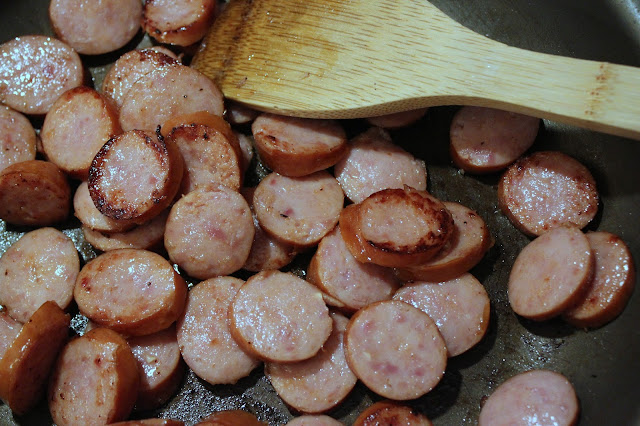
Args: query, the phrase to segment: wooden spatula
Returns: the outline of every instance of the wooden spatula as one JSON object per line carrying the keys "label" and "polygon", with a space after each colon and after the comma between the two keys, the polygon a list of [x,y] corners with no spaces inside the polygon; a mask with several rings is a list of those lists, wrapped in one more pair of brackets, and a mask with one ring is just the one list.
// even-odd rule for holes
{"label": "wooden spatula", "polygon": [[462,26],[425,0],[232,0],[211,29],[192,65],[216,81],[225,96],[257,109],[286,115],[321,118],[351,118],[380,115],[427,106],[464,104],[494,107],[523,113],[640,140],[640,68],[556,56],[519,49],[488,39]]}

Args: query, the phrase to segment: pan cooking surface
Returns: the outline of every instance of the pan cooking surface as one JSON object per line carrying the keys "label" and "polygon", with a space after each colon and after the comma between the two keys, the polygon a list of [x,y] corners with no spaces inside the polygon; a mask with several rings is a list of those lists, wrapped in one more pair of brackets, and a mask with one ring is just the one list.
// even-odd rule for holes
{"label": "pan cooking surface", "polygon": [[[423,411],[438,425],[475,424],[483,400],[503,381],[520,372],[535,368],[546,368],[563,373],[573,384],[580,399],[582,425],[640,425],[639,391],[640,369],[637,358],[640,351],[640,295],[636,289],[623,315],[598,330],[582,331],[557,320],[535,323],[517,317],[509,307],[506,290],[508,274],[517,254],[530,240],[514,228],[499,210],[496,195],[498,175],[479,177],[465,175],[452,166],[448,153],[448,126],[456,106],[432,108],[424,119],[409,128],[391,132],[395,142],[427,161],[429,176],[428,189],[440,199],[460,202],[478,211],[487,223],[495,240],[495,245],[472,272],[485,286],[491,298],[491,323],[486,337],[473,350],[449,360],[445,377],[435,390],[411,404]],[[547,53],[640,66],[640,0],[604,0],[600,2],[585,2],[577,0],[482,0],[431,0],[442,10],[478,33],[520,47]],[[604,230],[618,234],[629,246],[636,260],[640,259],[640,169],[640,142],[619,138],[545,121],[532,151],[560,150],[578,159],[592,171],[602,198],[600,213],[586,230]],[[164,407],[153,413],[137,413],[137,417],[157,416],[177,418],[192,424],[214,411],[225,409],[243,409],[256,413],[260,419],[274,425],[286,423],[293,415],[277,396],[259,368],[234,386],[211,386],[189,373],[179,393]],[[51,34],[47,18],[48,0],[1,1],[0,8],[0,42],[28,33]],[[366,405],[381,399],[359,383],[346,401],[330,414],[349,425]],[[22,418],[14,418],[6,406],[0,406],[0,424],[51,424],[45,403],[35,410]],[[72,221],[59,228],[73,238],[85,262],[96,255],[82,239],[78,222]],[[105,70],[122,52],[86,59],[98,88]],[[0,253],[26,230],[0,224]],[[344,123],[352,135],[365,128],[361,120]],[[148,38],[138,37],[134,43],[150,44]],[[303,269],[305,257],[296,262],[298,270]]]}

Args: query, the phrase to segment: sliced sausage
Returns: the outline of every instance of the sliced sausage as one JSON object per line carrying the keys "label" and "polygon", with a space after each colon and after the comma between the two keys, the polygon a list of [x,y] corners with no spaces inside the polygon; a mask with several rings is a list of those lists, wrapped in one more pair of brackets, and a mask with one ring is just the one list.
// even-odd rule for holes
{"label": "sliced sausage", "polygon": [[0,105],[0,171],[11,165],[22,161],[35,160],[36,152],[36,134],[34,129],[29,120],[22,114],[4,105]]}
{"label": "sliced sausage", "polygon": [[196,426],[265,426],[265,423],[259,421],[255,415],[243,410],[226,410],[220,411],[214,413],[197,423]]}
{"label": "sliced sausage", "polygon": [[344,426],[343,423],[330,417],[326,415],[302,415],[304,416],[297,417],[288,422],[285,426]]}
{"label": "sliced sausage", "polygon": [[490,307],[490,301],[487,293],[482,284],[470,274],[466,273],[461,276],[445,282],[415,282],[406,284],[396,292],[393,298],[410,304],[428,314],[435,322],[445,342],[447,349],[448,356],[453,357],[465,352],[477,344],[485,335],[489,325]]}
{"label": "sliced sausage", "polygon": [[150,335],[132,337],[128,339],[128,343],[137,362],[140,379],[139,391],[134,408],[140,412],[157,408],[166,402],[173,396],[180,386],[186,370],[185,365],[182,360],[176,336],[176,328],[172,326],[166,329]]}
{"label": "sliced sausage", "polygon": [[150,419],[133,420],[111,423],[112,426],[184,426],[184,422],[180,421],[181,420],[158,418],[148,418]]}
{"label": "sliced sausage", "polygon": [[52,0],[49,5],[49,16],[53,29],[57,36],[75,49],[79,54],[96,55],[114,51],[126,45],[139,32],[142,13],[142,6],[139,0],[103,0],[97,2],[93,0]]}
{"label": "sliced sausage", "polygon": [[88,183],[85,181],[80,184],[75,192],[73,200],[74,214],[80,221],[84,227],[99,232],[123,232],[131,229],[135,227],[137,223],[134,219],[115,219],[101,213],[95,205],[89,191]]}
{"label": "sliced sausage", "polygon": [[105,326],[127,335],[142,335],[151,334],[169,327],[183,312],[187,295],[187,287],[185,282],[166,259],[155,253],[144,250],[130,249],[120,249],[103,253],[85,265],[79,273],[74,290],[74,297],[81,313],[100,326]]}
{"label": "sliced sausage", "polygon": [[432,426],[431,421],[423,414],[406,405],[402,405],[392,401],[380,401],[373,404],[363,411],[356,419],[353,426],[367,426],[390,425],[417,426]]}
{"label": "sliced sausage", "polygon": [[37,160],[31,160],[12,164],[0,172],[0,218],[13,225],[40,226],[46,226],[62,222],[69,216],[71,204],[71,188],[64,173],[53,163]]}
{"label": "sliced sausage", "polygon": [[295,177],[308,175],[330,167],[337,163],[345,154],[347,149],[347,139],[345,131],[339,122],[332,120],[323,120],[282,116],[269,113],[263,113],[254,120],[252,126],[252,132],[257,150],[263,163],[273,171],[282,175]]}
{"label": "sliced sausage", "polygon": [[86,242],[90,244],[96,249],[104,252],[112,250],[126,248],[150,250],[154,251],[164,248],[164,233],[169,210],[167,209],[149,221],[139,225],[129,230],[118,232],[103,232],[91,229],[83,225],[81,228]]}
{"label": "sliced sausage", "polygon": [[588,289],[593,276],[594,264],[592,252],[587,237],[577,228],[570,226],[561,226],[552,229],[534,240],[522,249],[515,261],[509,276],[508,287],[508,294],[510,305],[517,314],[533,320],[542,321],[558,315],[579,301]]}
{"label": "sliced sausage", "polygon": [[307,280],[319,287],[323,292],[338,300],[341,308],[353,312],[374,302],[390,299],[399,286],[399,282],[395,277],[392,269],[369,263],[362,263],[356,260],[349,251],[343,239],[339,225],[334,230],[322,239],[308,266],[307,275]]}
{"label": "sliced sausage", "polygon": [[124,130],[138,129],[152,131],[163,124],[172,116],[200,111],[207,111],[216,115],[222,116],[224,111],[223,96],[213,81],[196,70],[184,65],[175,65],[156,69],[142,76],[129,90],[124,97],[120,112],[120,123]]}
{"label": "sliced sausage", "polygon": [[29,35],[16,38],[0,45],[0,55],[3,59],[0,63],[0,101],[21,113],[37,115],[46,114],[57,98],[63,93],[70,89],[82,85],[84,78],[83,67],[79,56],[74,49],[62,41],[41,35]]}
{"label": "sliced sausage", "polygon": [[372,128],[350,140],[348,152],[334,167],[334,174],[347,197],[355,203],[361,202],[370,195],[381,190],[391,188],[401,188],[405,185],[421,190],[426,190],[427,180],[427,172],[425,163],[399,147],[394,145],[388,132],[379,128]]}
{"label": "sliced sausage", "polygon": [[393,300],[374,303],[358,311],[350,320],[345,337],[345,353],[348,364],[357,377],[372,391],[386,398],[397,400],[404,400],[417,398],[431,391],[443,377],[447,361],[447,353],[444,341],[432,319],[422,311],[406,303]]}
{"label": "sliced sausage", "polygon": [[595,216],[598,209],[599,197],[594,178],[586,167],[568,155],[555,151],[536,152],[518,161],[509,167],[500,180],[498,187],[498,202],[502,211],[518,229],[530,236],[538,236],[552,228],[564,224],[572,224],[580,228],[585,227]]}
{"label": "sliced sausage", "polygon": [[367,118],[367,120],[371,125],[388,129],[392,129],[409,126],[409,125],[413,124],[422,118],[428,110],[428,108],[419,108],[405,111]]}
{"label": "sliced sausage", "polygon": [[226,106],[225,115],[225,119],[229,121],[231,124],[239,126],[249,124],[259,116],[260,112],[242,104],[237,102],[231,101],[227,101]]}
{"label": "sliced sausage", "polygon": [[96,328],[73,340],[66,345],[58,358],[49,384],[48,395],[48,404],[53,421],[58,425],[108,424],[126,419],[132,410],[138,393],[139,379],[137,363],[126,340],[114,331],[104,328]]}
{"label": "sliced sausage", "polygon": [[280,397],[290,406],[299,411],[306,413],[317,413],[324,412],[333,408],[342,402],[355,386],[357,379],[347,364],[344,353],[343,337],[347,327],[348,319],[337,313],[332,313],[333,327],[330,336],[316,356],[306,360],[294,363],[266,363],[265,368],[265,374]]}
{"label": "sliced sausage", "polygon": [[398,276],[404,281],[420,280],[425,281],[445,281],[459,276],[468,271],[480,262],[493,243],[488,227],[480,215],[471,209],[458,203],[452,202],[443,202],[444,206],[452,215],[454,226],[452,233],[443,247],[433,258],[420,265],[397,269]]}
{"label": "sliced sausage", "polygon": [[595,266],[593,279],[586,293],[576,305],[563,313],[563,319],[579,327],[599,327],[612,320],[621,313],[629,300],[634,289],[636,273],[631,252],[621,238],[608,232],[588,232],[586,236],[594,256]]}
{"label": "sliced sausage", "polygon": [[311,358],[321,349],[331,333],[332,322],[328,309],[323,300],[320,292],[316,287],[292,274],[272,270],[258,273],[249,278],[245,284],[240,288],[229,309],[230,328],[232,335],[241,347],[263,360],[275,362],[293,362]]}
{"label": "sliced sausage", "polygon": [[533,145],[539,129],[540,119],[538,118],[502,110],[483,107],[465,106],[456,113],[452,121],[450,129],[450,151],[454,164],[465,171],[473,173],[489,173],[502,170],[515,161]]}
{"label": "sliced sausage", "polygon": [[491,394],[482,407],[478,421],[479,426],[505,426],[519,424],[551,424],[561,426],[571,426],[577,424],[579,408],[578,401],[572,385],[563,375],[549,370],[532,370],[517,375],[504,382]]}
{"label": "sliced sausage", "polygon": [[424,191],[423,192],[405,185],[404,189],[388,189],[377,192],[371,195],[361,203],[348,206],[340,214],[340,230],[348,249],[357,260],[364,263],[372,263],[389,267],[402,267],[422,264],[435,256],[446,244],[454,229],[452,216],[441,201]]}
{"label": "sliced sausage", "polygon": [[15,414],[22,415],[35,406],[45,393],[47,381],[57,356],[67,340],[70,321],[69,315],[64,313],[54,302],[45,302],[22,327],[0,361],[0,397],[11,409]]}
{"label": "sliced sausage", "polygon": [[0,302],[14,319],[24,323],[31,317],[45,301],[54,301],[61,309],[65,309],[71,304],[75,282],[80,269],[79,257],[76,249],[71,239],[61,232],[53,228],[41,228],[24,234],[21,238],[7,249],[0,259]]}
{"label": "sliced sausage", "polygon": [[229,307],[239,288],[245,283],[241,280],[233,277],[219,277],[203,281],[194,286],[189,293],[187,305],[184,313],[177,323],[177,336],[180,350],[185,361],[196,375],[211,384],[231,384],[246,376],[260,364],[259,360],[246,352],[234,341],[229,330],[228,319],[228,313]]}
{"label": "sliced sausage", "polygon": [[45,156],[72,177],[82,180],[86,180],[93,159],[103,145],[113,136],[121,133],[116,106],[111,100],[92,89],[85,86],[81,86],[63,93],[52,106],[45,118],[40,135]]}
{"label": "sliced sausage", "polygon": [[217,276],[228,275],[242,268],[249,254],[255,232],[249,205],[239,193],[223,186],[202,188],[191,192],[177,201],[171,209],[165,228],[165,247],[171,260],[184,269],[186,273],[195,278],[206,279]]}
{"label": "sliced sausage", "polygon": [[237,131],[234,131],[239,143],[240,148],[244,159],[244,164],[249,165],[253,159],[254,155],[254,148],[255,143],[252,137],[241,133]]}
{"label": "sliced sausage", "polygon": [[144,5],[142,23],[143,30],[156,40],[162,43],[188,46],[202,39],[216,15],[216,0],[193,0],[189,1],[161,0],[145,0]]}
{"label": "sliced sausage", "polygon": [[0,313],[0,361],[8,349],[11,345],[15,338],[18,334],[23,324],[13,319],[6,311],[2,310]]}
{"label": "sliced sausage", "polygon": [[109,69],[104,77],[101,88],[102,92],[112,98],[119,109],[122,105],[124,97],[137,80],[155,69],[166,66],[178,65],[179,61],[163,52],[149,48],[143,49],[133,50],[124,54],[117,59]]}
{"label": "sliced sausage", "polygon": [[271,173],[260,182],[255,191],[253,199],[253,204],[259,223],[265,231],[282,241],[294,245],[304,247],[315,245],[328,233],[334,228],[338,221],[344,202],[344,196],[336,180],[327,171],[320,171],[304,177],[288,177],[275,173]]}
{"label": "sliced sausage", "polygon": [[140,223],[144,222],[158,214],[172,202],[180,187],[184,166],[180,152],[173,142],[141,130],[134,130],[113,137],[103,146],[95,157],[90,169],[88,182],[90,195],[95,205],[101,213],[114,219],[134,219]]}

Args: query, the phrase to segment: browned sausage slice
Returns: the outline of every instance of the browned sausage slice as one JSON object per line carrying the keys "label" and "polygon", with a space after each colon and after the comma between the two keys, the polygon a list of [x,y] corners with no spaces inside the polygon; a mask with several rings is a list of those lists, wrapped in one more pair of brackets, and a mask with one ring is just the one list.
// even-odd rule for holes
{"label": "browned sausage slice", "polygon": [[480,282],[470,274],[466,273],[461,276],[445,282],[415,282],[406,284],[397,291],[393,298],[410,304],[428,314],[435,322],[445,342],[449,357],[457,356],[475,346],[485,335],[489,325],[490,307],[490,301],[486,291]]}
{"label": "browned sausage slice", "polygon": [[416,109],[372,117],[368,117],[367,120],[371,125],[388,129],[392,129],[409,126],[409,125],[413,124],[422,118],[428,110],[428,108],[419,108],[421,109]]}
{"label": "browned sausage slice", "polygon": [[228,313],[229,307],[239,288],[245,283],[241,279],[230,277],[219,277],[203,281],[194,286],[189,293],[186,309],[177,324],[179,347],[185,361],[196,375],[211,384],[231,384],[246,376],[260,364],[258,360],[240,348],[231,335],[228,323]]}
{"label": "browned sausage slice", "polygon": [[85,86],[81,86],[70,90],[62,94],[53,105],[47,114],[40,133],[44,153],[48,160],[54,163],[69,175],[78,179],[86,180],[93,159],[103,145],[114,135],[121,133],[116,106],[111,100],[92,89]]}
{"label": "browned sausage slice", "polygon": [[281,116],[264,112],[253,121],[252,130],[257,150],[262,161],[274,172],[287,176],[304,176],[330,167],[337,163],[345,154],[347,149],[347,138],[344,130],[339,122],[331,120],[321,120]]}
{"label": "browned sausage slice", "polygon": [[266,426],[265,423],[259,421],[255,415],[243,410],[222,410],[214,413],[196,424],[196,426]]}
{"label": "browned sausage slice", "polygon": [[480,262],[493,243],[489,230],[483,219],[474,211],[467,207],[455,202],[444,202],[443,204],[452,215],[454,226],[453,232],[441,250],[431,259],[420,265],[397,269],[397,275],[404,281],[418,280],[429,281],[445,281],[459,276],[468,271]]}
{"label": "browned sausage slice", "polygon": [[483,107],[465,106],[458,111],[452,121],[450,131],[450,151],[454,163],[463,170],[473,173],[489,173],[499,171],[515,161],[529,149],[533,144],[537,135],[540,121],[538,118],[501,110]]}
{"label": "browned sausage slice", "polygon": [[177,60],[164,53],[151,49],[140,49],[138,50],[133,50],[124,54],[115,61],[104,77],[101,90],[115,101],[117,108],[121,107],[125,96],[135,82],[145,75],[157,68],[180,64]]}
{"label": "browned sausage slice", "polygon": [[586,236],[594,255],[595,269],[593,280],[586,293],[576,306],[563,313],[563,319],[579,327],[599,327],[612,320],[622,312],[632,294],[635,284],[635,268],[630,250],[620,237],[611,233],[602,231],[600,232],[588,232]]}
{"label": "browned sausage slice", "polygon": [[310,358],[318,352],[329,337],[332,327],[332,322],[328,309],[323,300],[321,292],[314,286],[292,274],[272,270],[262,272],[250,277],[237,293],[229,309],[230,328],[232,335],[243,348],[261,359],[274,362],[293,362]]}
{"label": "browned sausage slice", "polygon": [[421,190],[426,190],[427,180],[426,164],[393,143],[389,133],[379,128],[372,128],[354,138],[349,144],[349,152],[335,165],[334,174],[347,197],[355,203],[359,203],[372,194],[381,190],[391,188],[401,188],[405,185]]}
{"label": "browned sausage slice", "polygon": [[69,306],[72,300],[74,284],[80,268],[80,264],[77,251],[71,239],[61,232],[53,228],[41,228],[24,234],[19,240],[9,247],[0,259],[0,304],[4,305],[10,315],[15,319],[23,323],[27,322],[42,304],[47,301],[54,301],[60,308],[65,309]]}
{"label": "browned sausage slice", "polygon": [[128,343],[137,362],[140,375],[140,381],[139,390],[135,405],[135,409],[139,411],[151,410],[159,407],[171,398],[181,385],[186,369],[182,360],[176,336],[176,328],[172,326],[166,329],[150,335],[133,337],[128,339]]}
{"label": "browned sausage slice", "polygon": [[305,177],[287,177],[272,172],[260,182],[255,191],[253,199],[253,204],[259,223],[265,231],[282,241],[297,246],[305,247],[317,244],[322,238],[334,228],[338,221],[344,202],[344,196],[336,180],[327,171],[319,171]]}
{"label": "browned sausage slice", "polygon": [[85,181],[80,184],[75,192],[73,200],[74,214],[80,221],[84,227],[100,232],[121,232],[129,230],[135,227],[137,223],[134,219],[115,219],[101,213],[95,205],[89,191],[88,183]]}
{"label": "browned sausage slice", "polygon": [[340,214],[340,229],[348,249],[358,261],[390,267],[402,267],[422,264],[435,256],[444,246],[453,232],[454,228],[452,217],[442,202],[424,191],[419,191],[406,185],[403,189],[386,189],[371,195],[361,203],[348,206]]}
{"label": "browned sausage slice", "polygon": [[215,17],[216,5],[216,0],[194,0],[186,1],[164,0],[144,0],[142,27],[151,37],[162,43],[186,46],[193,44],[203,37]]}
{"label": "browned sausage slice", "polygon": [[231,124],[239,126],[249,124],[259,116],[260,112],[237,102],[236,102],[230,100],[226,102],[225,119],[229,121]]}
{"label": "browned sausage slice", "polygon": [[140,129],[154,132],[158,126],[162,126],[169,118],[173,116],[201,111],[207,111],[216,115],[222,116],[224,111],[223,96],[213,81],[196,70],[184,65],[175,65],[156,69],[142,76],[129,90],[124,97],[120,112],[120,123],[124,130]]}
{"label": "browned sausage slice", "polygon": [[83,67],[79,55],[69,46],[65,43],[56,39],[40,35],[20,36],[0,46],[0,97],[1,102],[22,113],[35,115],[46,114],[57,98],[66,91],[82,84],[84,77]]}
{"label": "browned sausage slice", "polygon": [[579,410],[578,401],[572,385],[563,375],[549,370],[532,370],[517,375],[502,383],[485,402],[481,410],[478,421],[479,426],[506,426],[520,424],[531,424],[567,426],[576,425]]}
{"label": "browned sausage slice", "polygon": [[128,249],[120,249],[104,253],[85,265],[78,276],[74,291],[74,297],[82,314],[98,324],[129,335],[142,335],[151,334],[166,328],[180,316],[186,303],[187,287],[185,282],[166,259],[155,253],[144,250]]}
{"label": "browned sausage slice", "polygon": [[158,418],[148,418],[150,419],[135,420],[131,420],[113,423],[110,424],[113,426],[184,426],[184,422],[180,421],[181,420]]}
{"label": "browned sausage slice", "polygon": [[59,425],[108,424],[126,419],[133,408],[138,393],[139,379],[137,363],[126,340],[114,331],[104,328],[96,328],[68,343],[60,354],[50,381],[48,393],[49,409],[54,422]]}
{"label": "browned sausage slice", "polygon": [[239,193],[223,186],[202,188],[191,192],[177,201],[171,209],[165,228],[165,247],[171,260],[176,263],[194,278],[203,279],[230,274],[242,268],[249,254],[255,232],[249,205]]}
{"label": "browned sausage slice", "polygon": [[285,426],[344,426],[343,423],[333,418],[326,415],[302,415],[304,416],[297,417],[288,422]]}
{"label": "browned sausage slice", "polygon": [[54,224],[64,221],[69,216],[71,205],[71,188],[64,173],[53,163],[39,160],[32,160],[12,164],[0,172],[0,218],[11,224],[31,226],[45,226]]}
{"label": "browned sausage slice", "polygon": [[180,152],[173,142],[150,133],[139,130],[134,130],[113,137],[103,146],[95,157],[90,169],[88,182],[90,195],[95,205],[101,213],[114,219],[134,219],[140,223],[148,220],[157,215],[171,203],[178,191],[183,174],[183,162]]}
{"label": "browned sausage slice", "polygon": [[22,327],[0,361],[0,398],[18,415],[24,414],[35,405],[45,393],[47,381],[57,356],[67,340],[70,317],[66,314],[53,302],[45,302]]}
{"label": "browned sausage slice", "polygon": [[593,276],[594,262],[590,245],[585,235],[577,228],[570,226],[561,226],[552,229],[534,240],[524,247],[514,262],[509,278],[508,287],[508,294],[510,305],[517,314],[533,320],[542,321],[558,315],[579,301],[588,289]]}
{"label": "browned sausage slice", "polygon": [[73,47],[79,54],[96,55],[114,51],[126,45],[139,32],[142,13],[142,6],[139,0],[104,0],[100,1],[88,0],[52,0],[49,5],[49,15],[54,32],[64,41]]}
{"label": "browned sausage slice", "polygon": [[384,397],[396,400],[404,400],[417,398],[431,391],[444,375],[447,361],[447,353],[444,341],[432,319],[422,311],[406,303],[393,300],[374,303],[360,310],[351,318],[345,337],[345,352],[347,361],[352,371],[372,391]]}
{"label": "browned sausage slice", "polygon": [[[307,279],[333,298],[338,300],[340,308],[353,312],[374,302],[390,299],[400,284],[394,275],[392,269],[369,263],[362,263],[356,260],[349,251],[342,237],[339,225],[334,230],[323,238],[311,260],[307,272]],[[332,303],[330,298],[328,304]]]}
{"label": "browned sausage slice", "polygon": [[391,401],[380,401],[373,404],[363,411],[356,419],[353,426],[367,426],[390,425],[417,426],[432,426],[432,422],[427,417],[408,406],[399,404]]}
{"label": "browned sausage slice", "polygon": [[20,113],[4,105],[0,105],[0,171],[12,164],[23,161],[34,160],[36,155],[36,134],[34,128],[26,117]]}
{"label": "browned sausage slice", "polygon": [[299,411],[306,413],[318,413],[328,411],[342,402],[355,386],[357,378],[349,368],[345,358],[343,340],[348,321],[347,318],[337,313],[332,313],[333,327],[331,334],[317,355],[307,360],[294,363],[266,363],[265,368],[265,374],[280,397],[290,406]]}
{"label": "browned sausage slice", "polygon": [[8,349],[11,345],[15,338],[18,334],[23,324],[13,319],[5,310],[0,311],[0,361]]}
{"label": "browned sausage slice", "polygon": [[599,197],[594,178],[586,167],[568,155],[555,151],[544,151],[521,159],[509,167],[499,182],[498,191],[498,199],[501,210],[519,230],[531,236],[540,235],[555,226],[569,223],[583,229],[595,216],[598,209]]}

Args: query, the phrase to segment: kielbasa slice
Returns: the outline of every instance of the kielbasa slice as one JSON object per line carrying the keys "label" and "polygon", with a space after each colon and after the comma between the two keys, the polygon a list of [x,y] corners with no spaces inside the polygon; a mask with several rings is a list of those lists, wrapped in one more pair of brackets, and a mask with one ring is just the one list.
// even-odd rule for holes
{"label": "kielbasa slice", "polygon": [[347,138],[344,130],[339,122],[332,120],[322,120],[282,116],[269,113],[263,113],[252,122],[252,132],[257,150],[263,163],[273,171],[282,175],[295,177],[308,175],[318,171],[326,169],[334,165],[345,155],[347,148]]}
{"label": "kielbasa slice", "polygon": [[512,164],[503,175],[498,186],[498,202],[502,211],[518,229],[530,236],[538,236],[552,228],[564,224],[571,224],[583,229],[595,216],[598,210],[599,197],[594,178],[586,167],[572,157],[557,151],[545,151],[535,153]]}
{"label": "kielbasa slice", "polygon": [[403,268],[399,268],[395,271],[403,281],[419,280],[424,281],[447,281],[463,274],[479,263],[493,244],[493,240],[486,224],[478,213],[467,207],[455,202],[443,202],[444,206],[452,215],[454,226],[452,233],[443,247],[433,258],[422,264]]}
{"label": "kielbasa slice", "polygon": [[326,415],[304,415],[302,416],[296,417],[287,423],[286,422],[286,426],[344,426],[343,423],[333,418]]}
{"label": "kielbasa slice", "polygon": [[15,414],[22,415],[35,406],[40,399],[45,393],[47,381],[57,356],[67,340],[70,317],[66,314],[53,302],[49,301],[42,304],[22,327],[0,361],[0,397],[11,409]]}
{"label": "kielbasa slice", "polygon": [[56,39],[41,35],[28,35],[16,38],[0,45],[0,55],[3,59],[0,63],[0,102],[22,113],[36,115],[46,114],[57,98],[63,93],[70,89],[82,85],[84,78],[84,70],[78,53],[66,43]]}
{"label": "kielbasa slice", "polygon": [[131,420],[113,423],[110,424],[113,426],[184,426],[184,422],[180,421],[181,420],[158,418],[149,418],[147,419],[135,420]]}
{"label": "kielbasa slice", "polygon": [[563,313],[563,319],[579,327],[599,327],[612,320],[622,312],[632,294],[635,284],[635,268],[630,250],[620,237],[608,232],[588,232],[586,236],[594,256],[595,265],[593,279],[586,293],[576,305]]}
{"label": "kielbasa slice", "polygon": [[22,114],[4,105],[0,105],[0,171],[11,165],[22,161],[35,160],[36,152],[36,134],[34,129],[29,120]]}
{"label": "kielbasa slice", "polygon": [[343,339],[347,327],[348,319],[340,314],[332,313],[333,326],[331,334],[317,355],[309,359],[294,363],[266,363],[265,368],[265,374],[280,397],[290,406],[299,411],[306,413],[318,413],[327,411],[341,403],[351,391],[357,382],[357,378],[350,369],[345,359]]}
{"label": "kielbasa slice", "polygon": [[109,139],[121,132],[116,106],[111,100],[92,89],[85,86],[81,86],[63,93],[52,106],[45,118],[40,135],[45,156],[72,177],[82,180],[87,179],[90,166],[96,154]]}
{"label": "kielbasa slice", "polygon": [[85,265],[79,273],[74,290],[74,297],[81,313],[97,324],[128,335],[142,335],[151,334],[169,327],[183,312],[187,295],[187,287],[183,278],[176,272],[168,261],[158,254],[144,250],[130,249],[117,249],[100,255]]}
{"label": "kielbasa slice", "polygon": [[237,102],[236,102],[230,100],[226,102],[225,119],[234,125],[240,126],[248,124],[252,122],[260,115],[260,112]]}
{"label": "kielbasa slice", "polygon": [[188,46],[200,40],[205,34],[215,17],[217,2],[213,0],[198,0],[177,2],[170,0],[145,0],[144,5],[142,21],[141,20],[143,30],[156,40],[162,43],[184,46]]}
{"label": "kielbasa slice", "polygon": [[183,161],[180,153],[174,142],[140,130],[134,130],[113,137],[103,146],[93,160],[89,173],[88,185],[91,197],[96,207],[101,213],[114,219],[134,219],[140,223],[147,221],[169,206],[178,192],[183,174]]}
{"label": "kielbasa slice", "polygon": [[344,201],[344,196],[336,180],[327,171],[319,171],[310,175],[301,177],[288,177],[274,173],[269,174],[260,182],[255,191],[253,199],[253,205],[259,222],[264,230],[281,241],[300,247],[308,247],[316,244],[336,226]]}
{"label": "kielbasa slice", "polygon": [[390,425],[417,426],[432,426],[432,422],[423,414],[406,405],[402,405],[396,402],[390,401],[378,401],[370,406],[361,413],[356,419],[353,426],[367,426]]}
{"label": "kielbasa slice", "polygon": [[517,314],[536,321],[546,320],[558,315],[579,301],[588,289],[593,276],[594,263],[592,252],[587,237],[578,229],[572,226],[559,226],[548,231],[525,246],[516,258],[509,277],[508,286],[508,294],[510,305]]}
{"label": "kielbasa slice", "polygon": [[230,328],[232,335],[241,347],[263,360],[274,362],[293,362],[311,358],[320,350],[330,335],[332,328],[332,322],[328,309],[323,300],[321,292],[314,286],[292,274],[271,270],[261,272],[249,278],[245,284],[240,288],[229,309]]}
{"label": "kielbasa slice", "polygon": [[165,247],[171,260],[184,269],[186,273],[195,278],[206,279],[218,276],[228,275],[242,268],[248,257],[255,232],[249,205],[239,193],[223,186],[215,187],[211,186],[193,191],[178,200],[171,209],[165,228]]}
{"label": "kielbasa slice", "polygon": [[260,364],[259,360],[246,352],[235,342],[229,330],[228,319],[228,313],[229,307],[239,288],[245,283],[241,280],[233,277],[219,277],[200,282],[190,290],[186,307],[183,315],[177,322],[177,337],[180,350],[185,361],[196,375],[211,384],[231,384],[246,376]]}
{"label": "kielbasa slice", "polygon": [[140,31],[140,22],[142,15],[142,6],[139,0],[109,0],[105,1],[81,0],[52,0],[49,5],[49,16],[54,31],[59,38],[69,44],[79,53],[89,55],[98,55],[114,51],[126,45]]}
{"label": "kielbasa slice", "polygon": [[517,375],[507,380],[498,387],[485,402],[481,410],[478,421],[479,426],[505,426],[519,424],[551,424],[561,426],[571,426],[577,423],[579,409],[578,400],[572,385],[563,375],[549,370],[533,370]]}
{"label": "kielbasa slice", "polygon": [[15,338],[18,334],[22,326],[22,324],[11,317],[6,311],[2,310],[0,313],[0,361],[8,349],[11,345]]}
{"label": "kielbasa slice", "polygon": [[[374,302],[390,299],[399,286],[399,282],[395,277],[392,269],[369,263],[362,263],[356,260],[349,251],[343,239],[339,225],[322,239],[308,266],[307,279],[325,293],[338,300],[341,309],[353,312]],[[331,305],[331,298],[326,302]]]}
{"label": "kielbasa slice", "polygon": [[73,200],[74,214],[80,221],[84,227],[99,232],[121,232],[129,230],[135,227],[137,223],[134,219],[115,219],[101,213],[95,205],[89,191],[88,181],[80,184],[75,192]]}
{"label": "kielbasa slice", "polygon": [[154,131],[173,116],[201,111],[206,111],[222,117],[224,110],[223,95],[213,81],[196,70],[184,65],[176,65],[156,69],[142,76],[129,90],[124,97],[120,112],[120,123],[124,131],[135,129]]}
{"label": "kielbasa slice", "polygon": [[400,112],[371,117],[368,117],[367,120],[371,125],[387,129],[392,129],[406,127],[413,124],[424,117],[429,108],[420,108]]}
{"label": "kielbasa slice", "polygon": [[466,273],[456,278],[443,282],[415,282],[406,284],[395,293],[393,299],[408,303],[428,314],[435,322],[445,342],[449,357],[457,356],[475,346],[485,335],[489,325],[490,307],[490,302],[487,292],[479,281],[470,274]]}
{"label": "kielbasa slice", "polygon": [[71,188],[64,173],[53,163],[39,160],[31,160],[12,164],[0,172],[0,218],[13,225],[40,226],[46,226],[65,221],[69,215],[71,204]]}
{"label": "kielbasa slice", "polygon": [[450,151],[454,164],[465,171],[472,173],[489,173],[502,170],[515,161],[533,145],[539,129],[540,119],[535,117],[497,109],[483,107],[465,106],[456,113],[452,121],[450,129]]}
{"label": "kielbasa slice", "polygon": [[407,185],[419,190],[426,190],[427,180],[427,173],[424,161],[418,159],[398,146],[394,145],[388,132],[379,128],[372,128],[350,140],[348,152],[334,167],[334,174],[347,197],[355,203],[361,202],[372,194],[381,190],[391,188],[402,188]]}
{"label": "kielbasa slice", "polygon": [[126,340],[114,331],[106,328],[96,328],[73,340],[66,345],[59,356],[49,384],[48,397],[49,409],[54,422],[59,425],[76,424],[80,425],[95,424],[108,424],[126,419],[132,410],[137,396],[139,385],[139,376],[137,363]]}
{"label": "kielbasa slice", "polygon": [[166,329],[150,335],[132,337],[128,339],[128,343],[137,362],[140,379],[139,390],[135,405],[135,410],[144,411],[158,408],[172,397],[180,386],[186,370],[185,365],[182,360],[176,336],[176,329],[173,325]]}
{"label": "kielbasa slice", "polygon": [[79,255],[71,239],[61,232],[53,228],[42,228],[26,233],[7,249],[0,259],[0,302],[11,316],[18,321],[24,323],[47,301],[54,301],[61,309],[65,309],[71,304],[75,282],[80,269]]}
{"label": "kielbasa slice", "polygon": [[197,423],[195,426],[266,426],[266,424],[259,421],[255,415],[243,410],[222,410],[214,413]]}
{"label": "kielbasa slice", "polygon": [[358,311],[350,320],[345,337],[345,352],[347,361],[354,374],[372,391],[386,398],[397,400],[404,400],[417,398],[431,391],[444,375],[447,361],[447,352],[444,341],[432,319],[422,311],[404,302],[393,300],[374,303]]}

